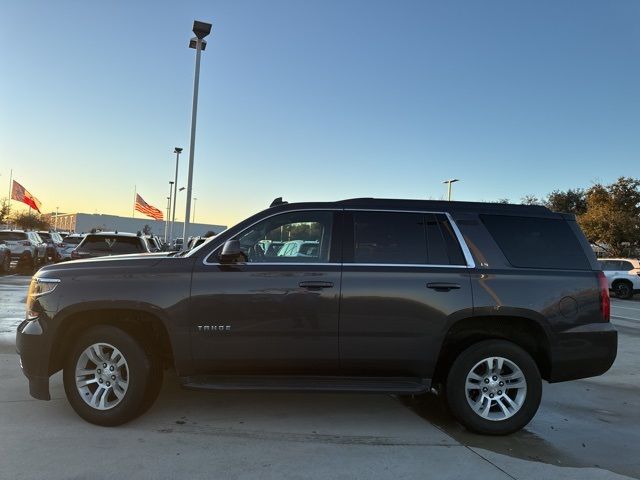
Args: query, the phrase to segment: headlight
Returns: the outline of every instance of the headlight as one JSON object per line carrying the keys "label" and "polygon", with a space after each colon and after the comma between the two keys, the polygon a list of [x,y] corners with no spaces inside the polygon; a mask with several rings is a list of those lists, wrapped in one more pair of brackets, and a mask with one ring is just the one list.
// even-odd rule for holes
{"label": "headlight", "polygon": [[60,282],[60,279],[50,278],[36,278],[38,277],[32,279],[29,289],[29,297],[37,297],[52,292],[57,286]]}
{"label": "headlight", "polygon": [[38,317],[38,312],[33,310],[34,304],[36,298],[52,292],[60,282],[60,279],[50,278],[40,278],[34,277],[30,284],[26,305],[26,316],[28,321]]}

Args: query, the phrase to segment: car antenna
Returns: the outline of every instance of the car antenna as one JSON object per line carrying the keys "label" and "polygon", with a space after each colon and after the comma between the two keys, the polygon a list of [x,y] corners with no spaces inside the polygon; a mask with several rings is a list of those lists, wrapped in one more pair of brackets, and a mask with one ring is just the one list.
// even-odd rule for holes
{"label": "car antenna", "polygon": [[283,201],[282,197],[276,197],[272,202],[269,207],[273,207],[284,204],[286,204],[289,202]]}

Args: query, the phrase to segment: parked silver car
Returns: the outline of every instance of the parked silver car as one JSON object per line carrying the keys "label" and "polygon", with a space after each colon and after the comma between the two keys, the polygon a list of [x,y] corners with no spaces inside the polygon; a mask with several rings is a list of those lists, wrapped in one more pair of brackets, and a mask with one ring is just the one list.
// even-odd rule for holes
{"label": "parked silver car", "polygon": [[46,245],[37,233],[23,230],[2,230],[0,233],[0,240],[4,241],[6,245],[11,251],[11,259],[17,261],[20,267],[31,268],[45,262],[46,254]]}
{"label": "parked silver car", "polygon": [[78,234],[74,233],[72,234],[68,234],[63,238],[62,242],[58,247],[58,254],[60,258],[60,261],[70,260],[72,251],[79,245],[84,238],[86,234]]}

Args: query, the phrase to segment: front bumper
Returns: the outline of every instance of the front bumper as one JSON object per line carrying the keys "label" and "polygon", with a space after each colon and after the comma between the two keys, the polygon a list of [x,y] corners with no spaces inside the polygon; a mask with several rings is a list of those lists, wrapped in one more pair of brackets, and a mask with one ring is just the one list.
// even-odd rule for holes
{"label": "front bumper", "polygon": [[590,377],[601,375],[610,369],[614,362],[617,355],[617,332],[611,323],[595,323],[580,326],[559,333],[551,349],[551,368],[549,382],[558,382]]}
{"label": "front bumper", "polygon": [[20,356],[20,364],[23,372],[29,382],[29,390],[32,397],[43,400],[50,400],[49,383],[49,368],[50,346],[47,335],[42,323],[38,318],[33,320],[25,320],[18,326],[16,336],[16,346],[17,352]]}

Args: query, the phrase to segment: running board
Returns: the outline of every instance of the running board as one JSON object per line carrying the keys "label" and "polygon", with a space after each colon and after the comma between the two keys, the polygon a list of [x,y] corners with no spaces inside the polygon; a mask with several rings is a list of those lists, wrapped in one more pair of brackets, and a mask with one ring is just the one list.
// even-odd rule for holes
{"label": "running board", "polygon": [[428,392],[431,384],[431,380],[414,377],[356,377],[322,376],[246,376],[198,375],[198,376],[181,377],[182,386],[187,389],[198,390],[252,390],[275,391],[291,391],[352,392],[375,393],[411,394],[420,394]]}

